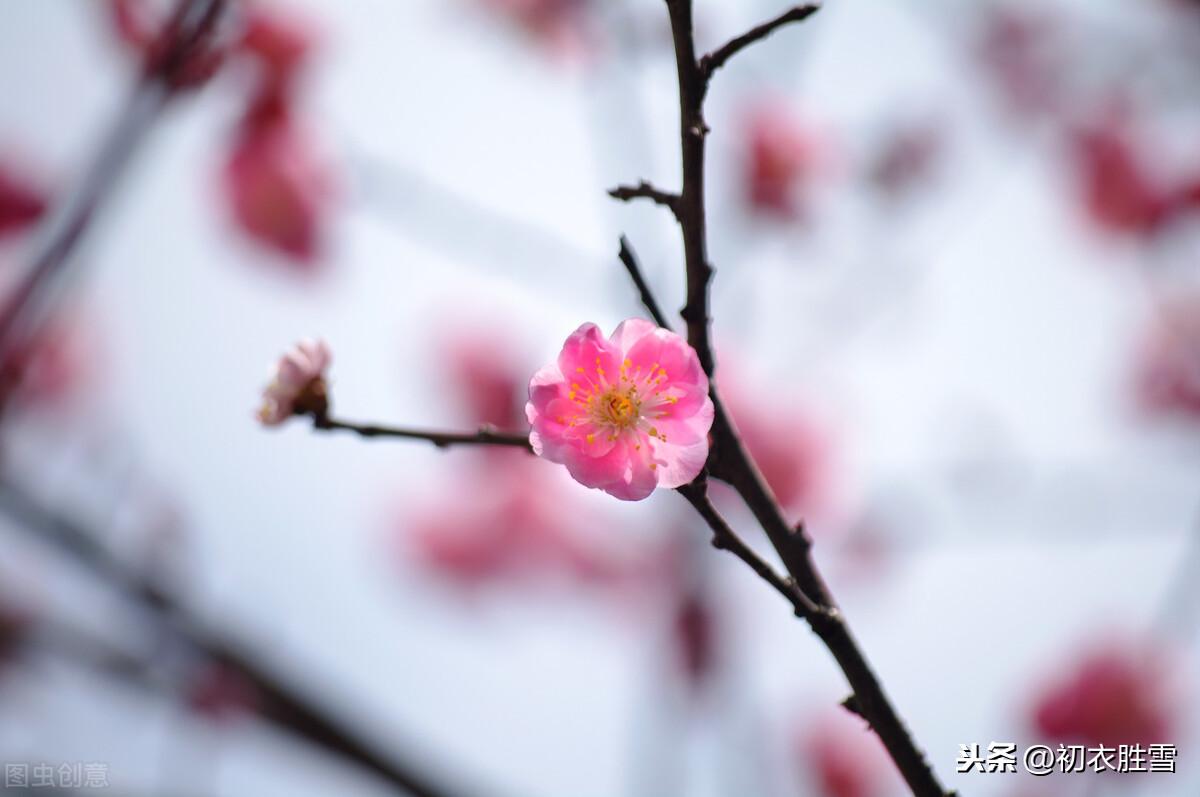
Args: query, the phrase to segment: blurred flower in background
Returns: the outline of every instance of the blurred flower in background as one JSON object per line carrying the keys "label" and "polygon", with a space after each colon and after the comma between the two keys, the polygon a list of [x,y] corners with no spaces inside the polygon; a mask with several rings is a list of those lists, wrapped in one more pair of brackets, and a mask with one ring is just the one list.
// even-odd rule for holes
{"label": "blurred flower in background", "polygon": [[38,222],[47,210],[49,199],[45,192],[31,180],[16,169],[13,165],[0,163],[0,239],[22,232]]}
{"label": "blurred flower in background", "polygon": [[1041,692],[1033,711],[1033,723],[1040,738],[1047,740],[1110,746],[1181,741],[1178,735],[1184,704],[1178,690],[1178,676],[1173,674],[1164,652],[1140,643],[1115,642],[1083,651],[1062,670]]}

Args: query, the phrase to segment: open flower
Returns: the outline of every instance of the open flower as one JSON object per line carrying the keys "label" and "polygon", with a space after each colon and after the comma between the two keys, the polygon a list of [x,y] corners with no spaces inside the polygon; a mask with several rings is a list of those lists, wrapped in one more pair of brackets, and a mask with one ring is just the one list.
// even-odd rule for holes
{"label": "open flower", "polygon": [[532,428],[530,442],[537,455],[566,466],[572,477],[586,486],[602,490],[622,500],[643,500],[657,487],[676,488],[696,479],[706,462],[709,446],[707,436],[713,417],[713,406],[708,394],[708,380],[694,351],[682,338],[645,320],[632,318],[622,323],[608,340],[591,322],[580,326],[567,340],[556,362],[543,368],[531,379],[526,413]]}
{"label": "open flower", "polygon": [[331,361],[331,352],[324,341],[310,339],[301,341],[281,357],[272,370],[271,381],[263,393],[263,402],[257,414],[259,421],[266,426],[278,426],[295,414],[310,413],[325,413],[328,405],[324,375]]}

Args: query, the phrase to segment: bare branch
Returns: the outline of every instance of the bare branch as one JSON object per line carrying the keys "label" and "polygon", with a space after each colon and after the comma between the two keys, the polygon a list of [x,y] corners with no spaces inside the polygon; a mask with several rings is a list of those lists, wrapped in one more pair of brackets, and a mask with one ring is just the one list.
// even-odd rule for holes
{"label": "bare branch", "polygon": [[712,543],[716,548],[729,551],[750,566],[752,570],[791,603],[796,615],[812,622],[820,622],[821,615],[830,611],[820,607],[803,593],[792,580],[782,577],[735,532],[709,499],[706,485],[702,479],[677,489],[705,520],[713,533]]}
{"label": "bare branch", "polygon": [[682,235],[688,296],[681,314],[687,324],[687,336],[710,380],[710,394],[714,405],[713,442],[707,466],[713,475],[732,484],[754,515],[789,572],[790,580],[783,581],[756,557],[750,557],[726,531],[727,527],[698,493],[688,496],[718,537],[758,573],[791,599],[800,594],[810,603],[802,614],[834,657],[853,691],[855,705],[876,733],[914,795],[918,797],[949,797],[925,756],[902,721],[854,637],[811,556],[811,543],[802,526],[790,525],[737,432],[717,390],[710,332],[709,286],[714,272],[708,258],[705,183],[705,146],[708,129],[702,107],[712,73],[736,53],[785,24],[808,17],[817,6],[800,6],[737,38],[700,61],[696,60],[692,0],[666,0],[675,52],[679,94],[682,187],[674,206]]}
{"label": "bare branch", "polygon": [[608,191],[611,197],[621,201],[628,202],[637,199],[648,199],[670,210],[678,218],[679,213],[678,206],[680,199],[679,195],[658,189],[648,182],[643,180],[635,186],[619,186]]}
{"label": "bare branch", "polygon": [[[99,542],[100,534],[41,502],[13,483],[0,480],[0,512],[13,521],[9,526],[58,547],[125,596],[148,609],[163,626],[198,657],[232,671],[253,689],[257,713],[280,728],[365,769],[411,797],[458,797],[458,793],[425,772],[425,764],[380,749],[377,737],[356,731],[335,714],[294,687],[289,678],[276,674],[270,666],[257,660],[239,641],[216,631],[162,585],[119,558]],[[132,662],[112,662],[123,667]],[[132,676],[136,671],[126,669],[126,674]]]}
{"label": "bare branch", "polygon": [[653,319],[660,327],[670,330],[671,326],[667,320],[642,274],[639,262],[627,238],[623,234],[620,239],[620,245],[619,258],[626,269],[639,293],[640,300]]}
{"label": "bare branch", "polygon": [[366,438],[383,437],[426,441],[441,449],[457,445],[475,445],[504,446],[522,448],[531,453],[533,450],[527,434],[502,433],[489,426],[484,426],[475,432],[452,432],[354,423],[323,417],[313,416],[313,425],[315,429],[325,431],[347,431]]}
{"label": "bare branch", "polygon": [[745,48],[765,38],[778,29],[790,23],[803,21],[820,9],[820,4],[807,4],[793,7],[779,16],[754,28],[735,38],[716,50],[702,57],[699,63],[700,70],[706,81],[731,58]]}

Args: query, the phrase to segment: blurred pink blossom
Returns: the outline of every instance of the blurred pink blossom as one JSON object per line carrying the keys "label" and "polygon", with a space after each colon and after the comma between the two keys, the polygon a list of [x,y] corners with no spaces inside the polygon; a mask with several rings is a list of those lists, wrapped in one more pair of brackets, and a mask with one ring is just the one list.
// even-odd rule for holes
{"label": "blurred pink blossom", "polygon": [[295,15],[255,4],[247,8],[240,46],[240,51],[256,59],[263,69],[263,82],[277,85],[290,84],[311,55],[316,43],[316,35],[313,25]]}
{"label": "blurred pink blossom", "polygon": [[243,129],[236,139],[225,166],[223,187],[237,224],[252,238],[283,255],[307,270],[312,267],[322,250],[323,228],[332,191],[329,177],[310,144],[289,121],[277,121]]}
{"label": "blurred pink blossom", "polygon": [[586,486],[602,490],[622,500],[642,500],[657,487],[676,488],[696,479],[706,462],[709,446],[707,435],[713,419],[713,405],[708,396],[708,382],[694,350],[677,335],[640,318],[624,321],[609,339],[604,338],[596,324],[583,324],[567,339],[556,363],[541,369],[530,382],[526,413],[532,428],[529,440],[538,455],[567,467],[573,478]]}
{"label": "blurred pink blossom", "polygon": [[1144,408],[1155,413],[1173,413],[1200,421],[1200,294],[1188,294],[1163,303],[1156,323],[1142,344],[1136,383],[1139,398]]}
{"label": "blurred pink blossom", "polygon": [[1031,723],[1040,735],[1052,740],[1111,745],[1173,741],[1170,737],[1179,715],[1178,697],[1172,685],[1167,661],[1160,651],[1124,643],[1111,643],[1085,652],[1066,671],[1059,673],[1039,694],[1033,706]]}
{"label": "blurred pink blossom", "polygon": [[513,353],[515,347],[501,329],[472,327],[457,333],[451,337],[443,353],[442,361],[449,377],[449,386],[471,423],[492,425],[503,430],[524,427],[524,401],[522,396],[525,371]]}
{"label": "blurred pink blossom", "polygon": [[673,629],[678,661],[688,685],[697,690],[707,683],[715,668],[717,656],[717,616],[712,602],[703,589],[685,588],[677,595],[673,611]]}
{"label": "blurred pink blossom", "polygon": [[986,6],[982,19],[982,31],[978,46],[977,55],[985,71],[1011,110],[1023,115],[1051,112],[1058,108],[1062,81],[1060,57],[1062,50],[1058,20],[1040,7],[1034,12],[1029,11],[1035,6],[1019,7],[1012,3]]}
{"label": "blurred pink blossom", "polygon": [[804,792],[827,797],[882,797],[900,792],[902,786],[881,743],[863,721],[845,711],[824,712],[815,720],[801,726],[796,735],[797,764],[807,788]]}
{"label": "blurred pink blossom", "polygon": [[48,207],[48,197],[42,190],[12,168],[5,164],[0,164],[0,238],[25,230],[40,220]]}
{"label": "blurred pink blossom", "polygon": [[585,13],[591,4],[591,0],[475,0],[483,9],[508,20],[532,38],[550,50],[562,54],[574,54],[584,49],[584,35]]}
{"label": "blurred pink blossom", "polygon": [[891,197],[901,197],[928,180],[943,156],[946,144],[944,130],[937,120],[927,119],[908,123],[891,131],[874,154],[869,171],[869,178],[875,187]]}
{"label": "blurred pink blossom", "polygon": [[575,583],[604,585],[623,582],[630,568],[611,551],[602,550],[588,535],[584,518],[541,464],[527,457],[518,457],[499,469],[490,465],[495,460],[484,458],[460,474],[451,496],[430,502],[415,512],[406,511],[402,519],[405,546],[418,563],[435,576],[461,588],[476,589],[491,584],[522,582],[560,575]]}
{"label": "blurred pink blossom", "polygon": [[1118,233],[1151,234],[1157,231],[1176,208],[1171,193],[1151,176],[1135,151],[1131,132],[1125,124],[1114,119],[1078,130],[1072,140],[1076,156],[1077,174],[1084,204],[1088,214],[1099,227]]}
{"label": "blurred pink blossom", "polygon": [[744,125],[743,177],[745,196],[752,209],[786,219],[795,219],[803,215],[806,189],[816,171],[821,152],[818,140],[814,133],[786,109],[781,102],[761,102],[747,115]]}
{"label": "blurred pink blossom", "polygon": [[828,516],[836,509],[838,488],[836,448],[832,432],[801,404],[766,391],[755,391],[743,383],[727,379],[725,395],[734,422],[748,450],[778,501],[790,515],[803,515],[808,521]]}
{"label": "blurred pink blossom", "polygon": [[293,415],[302,412],[324,411],[327,403],[325,373],[330,364],[332,355],[326,343],[320,340],[305,339],[299,342],[283,355],[272,369],[270,382],[264,390],[262,404],[256,416],[264,426],[278,426]]}
{"label": "blurred pink blossom", "polygon": [[10,398],[20,409],[36,409],[59,408],[69,399],[78,393],[84,384],[102,369],[97,366],[98,354],[94,331],[84,332],[85,326],[77,321],[60,317],[51,320],[31,337],[14,346],[10,351],[4,366],[4,380],[11,392]]}

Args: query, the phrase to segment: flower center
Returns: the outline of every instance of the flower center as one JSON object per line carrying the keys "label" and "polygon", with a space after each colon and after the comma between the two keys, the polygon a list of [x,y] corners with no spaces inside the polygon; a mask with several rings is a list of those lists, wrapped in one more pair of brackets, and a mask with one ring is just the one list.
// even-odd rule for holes
{"label": "flower center", "polygon": [[636,388],[631,388],[624,390],[615,387],[609,389],[600,399],[598,409],[598,420],[607,425],[620,429],[626,429],[635,427],[640,417],[641,403],[637,396]]}

